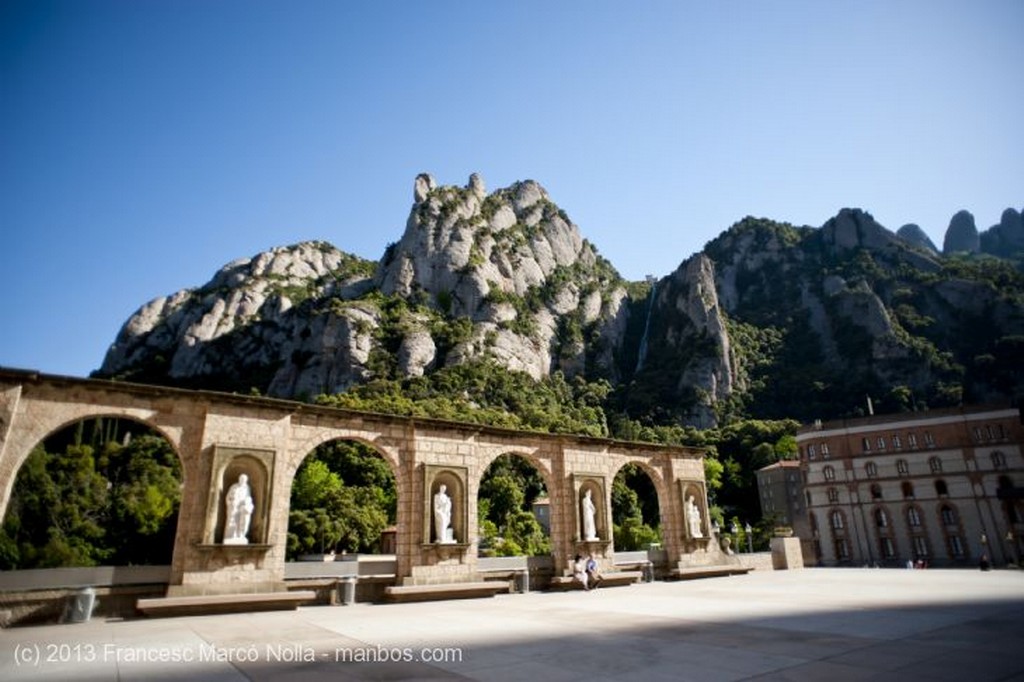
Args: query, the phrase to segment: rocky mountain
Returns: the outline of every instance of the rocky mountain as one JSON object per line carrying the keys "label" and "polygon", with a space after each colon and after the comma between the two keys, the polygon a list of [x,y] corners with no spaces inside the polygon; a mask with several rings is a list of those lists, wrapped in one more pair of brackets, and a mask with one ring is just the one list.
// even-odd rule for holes
{"label": "rocky mountain", "polygon": [[590,381],[607,380],[613,388],[601,407],[644,423],[710,426],[735,417],[815,419],[857,414],[870,395],[878,409],[897,410],[1013,397],[1024,387],[1024,278],[1021,267],[1021,214],[1009,208],[999,225],[979,234],[966,211],[955,215],[940,255],[921,229],[909,224],[893,234],[860,209],[845,209],[818,229],[749,218],[741,220],[661,280],[626,283],[536,182],[526,181],[489,193],[477,174],[464,187],[440,186],[427,174],[415,179],[413,203],[404,232],[377,263],[351,256],[326,243],[302,243],[227,264],[206,285],[147,303],[125,323],[97,375],[101,376],[310,399],[380,380],[406,380],[483,360],[542,379],[556,372]]}
{"label": "rocky mountain", "polygon": [[402,240],[390,246],[379,263],[362,260],[324,243],[302,243],[226,264],[205,286],[148,302],[126,322],[108,353],[98,375],[161,383],[260,391],[274,396],[312,398],[322,393],[337,393],[376,377],[412,376],[484,355],[539,379],[553,371],[615,375],[614,359],[626,320],[626,284],[536,182],[526,181],[487,195],[481,178],[474,174],[466,187],[438,186],[429,175],[421,175],[415,180],[414,201]]}

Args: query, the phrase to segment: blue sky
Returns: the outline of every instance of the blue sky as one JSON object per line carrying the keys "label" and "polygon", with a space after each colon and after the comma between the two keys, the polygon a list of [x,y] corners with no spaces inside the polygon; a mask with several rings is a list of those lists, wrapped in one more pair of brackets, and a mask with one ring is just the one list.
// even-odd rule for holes
{"label": "blue sky", "polygon": [[403,232],[417,172],[431,172],[441,184],[463,184],[478,171],[492,190],[529,177],[540,182],[600,251],[630,280],[666,273],[746,214],[818,227],[845,206],[865,208],[890,229],[916,221],[939,246],[952,213],[968,208],[982,230],[997,222],[1005,207],[1024,208],[1024,2],[866,1],[626,2],[279,2],[200,0],[21,2],[2,0],[0,18],[0,365],[80,376],[97,368],[120,327],[137,308],[152,298],[205,283],[224,263],[277,246],[317,238],[373,260]]}

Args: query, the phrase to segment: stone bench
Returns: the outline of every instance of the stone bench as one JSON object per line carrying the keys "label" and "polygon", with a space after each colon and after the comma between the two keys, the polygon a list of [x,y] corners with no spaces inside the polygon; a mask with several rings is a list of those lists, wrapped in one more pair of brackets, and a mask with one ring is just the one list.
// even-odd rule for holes
{"label": "stone bench", "polygon": [[[642,581],[643,577],[642,571],[614,571],[600,574],[600,578],[597,587],[607,587],[629,585]],[[582,587],[572,575],[554,576],[549,586],[550,589],[561,590],[565,590],[577,588],[582,589]]]}
{"label": "stone bench", "polygon": [[737,565],[711,565],[707,566],[698,566],[682,568],[675,568],[669,571],[668,576],[671,579],[682,580],[729,576],[736,575],[743,575],[750,572],[753,568]]}
{"label": "stone bench", "polygon": [[136,603],[136,609],[148,616],[169,616],[204,615],[273,610],[293,610],[303,603],[314,601],[317,596],[314,591],[306,590],[280,592],[200,595],[139,599]]}
{"label": "stone bench", "polygon": [[498,592],[508,592],[508,583],[501,581],[475,581],[469,582],[423,585],[396,585],[385,588],[384,596],[387,601],[396,603],[405,602],[492,597]]}

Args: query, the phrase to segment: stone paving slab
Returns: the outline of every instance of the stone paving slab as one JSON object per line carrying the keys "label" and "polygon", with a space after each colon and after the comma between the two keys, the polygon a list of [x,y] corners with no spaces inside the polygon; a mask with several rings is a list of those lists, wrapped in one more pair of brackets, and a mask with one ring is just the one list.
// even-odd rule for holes
{"label": "stone paving slab", "polygon": [[87,623],[15,628],[0,631],[0,679],[5,680],[335,680],[464,680],[597,681],[618,679],[719,681],[972,680],[1024,680],[1024,571],[807,569],[692,581],[642,584],[626,589],[504,595],[488,599],[402,604],[303,607],[296,611],[120,621],[95,619]]}

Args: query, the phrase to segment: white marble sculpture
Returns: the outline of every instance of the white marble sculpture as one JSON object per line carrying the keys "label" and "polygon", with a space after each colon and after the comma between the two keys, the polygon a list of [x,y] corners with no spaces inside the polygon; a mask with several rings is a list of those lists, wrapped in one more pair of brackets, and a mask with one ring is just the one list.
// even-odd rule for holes
{"label": "white marble sculpture", "polygon": [[587,489],[585,493],[582,502],[582,513],[583,537],[584,541],[598,541],[599,539],[597,535],[595,518],[596,514],[596,509],[592,499],[592,495],[591,490]]}
{"label": "white marble sculpture", "polygon": [[691,495],[687,498],[686,505],[686,516],[689,528],[690,538],[703,538],[702,527],[702,523],[700,510],[695,501],[695,497]]}
{"label": "white marble sculpture", "polygon": [[247,536],[249,531],[254,504],[247,474],[239,474],[237,481],[229,488],[225,498],[226,520],[223,544],[228,545],[243,545],[249,542]]}
{"label": "white marble sculpture", "polygon": [[435,529],[436,538],[435,542],[441,544],[452,544],[455,542],[454,535],[454,530],[450,527],[452,506],[451,498],[446,494],[446,484],[441,484],[433,499],[433,505]]}

